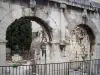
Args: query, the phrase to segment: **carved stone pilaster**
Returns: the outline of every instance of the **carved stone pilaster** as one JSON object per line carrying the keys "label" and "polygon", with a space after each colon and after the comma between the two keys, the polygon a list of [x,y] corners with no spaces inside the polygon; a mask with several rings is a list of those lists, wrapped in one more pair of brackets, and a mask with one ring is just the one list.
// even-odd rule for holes
{"label": "carved stone pilaster", "polygon": [[5,66],[6,64],[6,41],[4,40],[0,40],[0,66]]}

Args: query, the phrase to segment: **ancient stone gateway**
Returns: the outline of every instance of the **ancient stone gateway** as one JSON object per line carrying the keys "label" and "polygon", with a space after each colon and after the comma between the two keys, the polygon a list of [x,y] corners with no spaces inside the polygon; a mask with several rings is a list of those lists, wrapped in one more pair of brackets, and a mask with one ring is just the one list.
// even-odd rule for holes
{"label": "ancient stone gateway", "polygon": [[[83,55],[85,53],[86,55],[87,57],[86,59],[100,59],[100,29],[100,13],[98,8],[96,7],[92,7],[88,4],[89,2],[90,1],[81,4],[76,0],[77,2],[72,1],[74,0],[69,0],[69,2],[62,0],[56,1],[58,0],[49,0],[45,6],[44,4],[40,5],[36,4],[36,7],[32,8],[28,6],[27,7],[27,3],[21,4],[20,1],[13,3],[14,2],[4,1],[0,1],[0,61],[0,65],[5,65],[6,59],[6,48],[5,44],[6,44],[5,36],[7,27],[16,19],[25,18],[36,21],[37,22],[40,24],[42,24],[42,26],[46,31],[49,37],[49,42],[51,45],[50,49],[47,49],[46,52],[47,57],[46,59],[47,63],[65,62],[69,61],[73,61],[73,59],[76,55],[80,54],[79,55],[80,60],[82,60],[81,56],[83,50]],[[71,54],[71,57],[69,57],[69,54]],[[77,47],[76,48],[76,49],[73,48]],[[89,54],[87,55],[86,53],[87,53]],[[81,46],[82,44],[82,48]],[[84,49],[85,51],[84,53]],[[72,55],[73,53],[73,57]],[[1,57],[2,55],[2,59]],[[59,57],[59,61],[58,59]],[[76,51],[73,51],[74,50]],[[42,63],[42,60],[41,61]]]}

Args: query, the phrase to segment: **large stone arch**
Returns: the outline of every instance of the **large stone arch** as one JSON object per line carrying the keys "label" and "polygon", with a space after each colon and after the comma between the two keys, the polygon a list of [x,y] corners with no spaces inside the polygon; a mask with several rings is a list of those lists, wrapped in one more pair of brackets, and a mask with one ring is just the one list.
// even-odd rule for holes
{"label": "large stone arch", "polygon": [[50,42],[52,40],[52,36],[51,33],[52,29],[45,21],[38,17],[34,16],[25,16],[20,18],[21,19],[28,19],[36,22],[43,27],[46,31],[48,35],[49,39]]}
{"label": "large stone arch", "polygon": [[[18,19],[22,19],[20,18],[27,19],[28,19],[36,22],[45,29],[48,35],[49,39],[50,42],[52,39],[52,29],[45,21],[40,18],[36,16],[24,16],[23,18],[23,16],[19,18],[15,18]],[[4,29],[5,29],[4,31],[5,33],[2,33],[3,34],[6,36],[5,34],[6,34],[6,29],[7,29],[7,27],[11,24],[7,25],[6,25]],[[4,37],[3,40],[5,39]],[[9,17],[9,19],[10,19],[10,18]],[[4,23],[4,25],[5,25],[5,24]]]}
{"label": "large stone arch", "polygon": [[[32,13],[31,13],[27,11],[25,12],[28,13],[28,14],[23,15],[22,12],[23,12],[21,8],[17,9],[17,8],[11,12],[5,17],[0,21],[1,28],[3,26],[4,29],[1,31],[4,33],[0,33],[1,35],[0,36],[0,40],[5,40],[6,34],[6,30],[9,25],[15,21],[15,19],[19,19],[24,18],[22,19],[27,19],[37,22],[39,24],[46,30],[49,37],[49,41],[53,40],[52,39],[52,35],[51,33],[52,29],[51,26],[47,23],[43,16],[41,18],[41,14],[40,17],[38,14],[38,16],[33,14],[35,11],[36,12],[35,10],[33,13],[33,11],[31,11]],[[31,8],[30,8],[26,8],[24,9],[31,10]],[[46,16],[46,15],[45,14],[45,16]]]}
{"label": "large stone arch", "polygon": [[[40,18],[36,16],[26,16],[19,18],[19,20],[22,19],[26,19],[34,21],[38,23],[43,29],[43,31],[44,29],[47,35],[48,39],[47,43],[48,42],[47,44],[50,45],[50,43],[52,40],[52,35],[51,31],[52,33],[52,28],[43,20]],[[39,48],[41,43],[38,41],[38,44],[37,42],[34,44],[34,46],[35,44],[33,51],[35,48],[35,47],[35,45],[37,49],[38,48],[39,49],[41,48]],[[31,51],[29,52],[32,52],[32,48],[33,46],[32,47],[33,43],[31,43],[31,50],[30,48]],[[33,42],[35,41],[33,40],[32,40]],[[37,36],[37,38],[38,38],[38,37]],[[35,40],[36,40],[36,39],[35,38]],[[37,46],[36,45],[39,45]]]}

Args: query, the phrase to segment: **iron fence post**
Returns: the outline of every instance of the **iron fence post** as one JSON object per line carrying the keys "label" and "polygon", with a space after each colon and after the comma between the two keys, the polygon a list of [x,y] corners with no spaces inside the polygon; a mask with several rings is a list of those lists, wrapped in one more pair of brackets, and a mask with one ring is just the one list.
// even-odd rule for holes
{"label": "iron fence post", "polygon": [[69,75],[69,67],[70,61],[68,64],[68,75]]}

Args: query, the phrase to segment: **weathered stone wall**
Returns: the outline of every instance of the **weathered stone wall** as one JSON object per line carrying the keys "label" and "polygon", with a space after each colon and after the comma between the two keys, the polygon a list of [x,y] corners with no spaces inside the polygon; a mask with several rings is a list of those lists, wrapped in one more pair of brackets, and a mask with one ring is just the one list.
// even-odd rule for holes
{"label": "weathered stone wall", "polygon": [[[0,40],[5,40],[6,35],[5,37],[7,27],[16,19],[18,19],[24,16],[36,16],[45,21],[52,29],[52,41],[49,42],[52,44],[52,48],[51,46],[49,50],[47,47],[47,63],[51,63],[62,62],[70,61],[72,53],[71,52],[69,56],[70,48],[70,40],[72,29],[73,31],[76,26],[77,28],[77,25],[83,25],[83,24],[88,26],[92,31],[95,37],[94,48],[94,52],[92,58],[93,59],[99,59],[100,57],[100,45],[100,29],[100,14],[97,12],[88,12],[85,14],[87,12],[82,9],[74,7],[67,6],[65,7],[59,7],[55,4],[51,6],[49,3],[47,6],[37,6],[35,9],[31,10],[31,8],[28,8],[19,4],[11,4],[4,2],[0,2]],[[4,48],[0,47],[0,51],[2,50],[5,54],[5,48]],[[86,19],[86,20],[81,17],[84,15],[86,15]],[[59,48],[63,46],[67,46],[61,49]],[[0,60],[2,60],[1,58]],[[3,45],[0,45],[1,46]],[[5,45],[3,46],[4,47]],[[5,60],[5,57],[4,58]]]}

